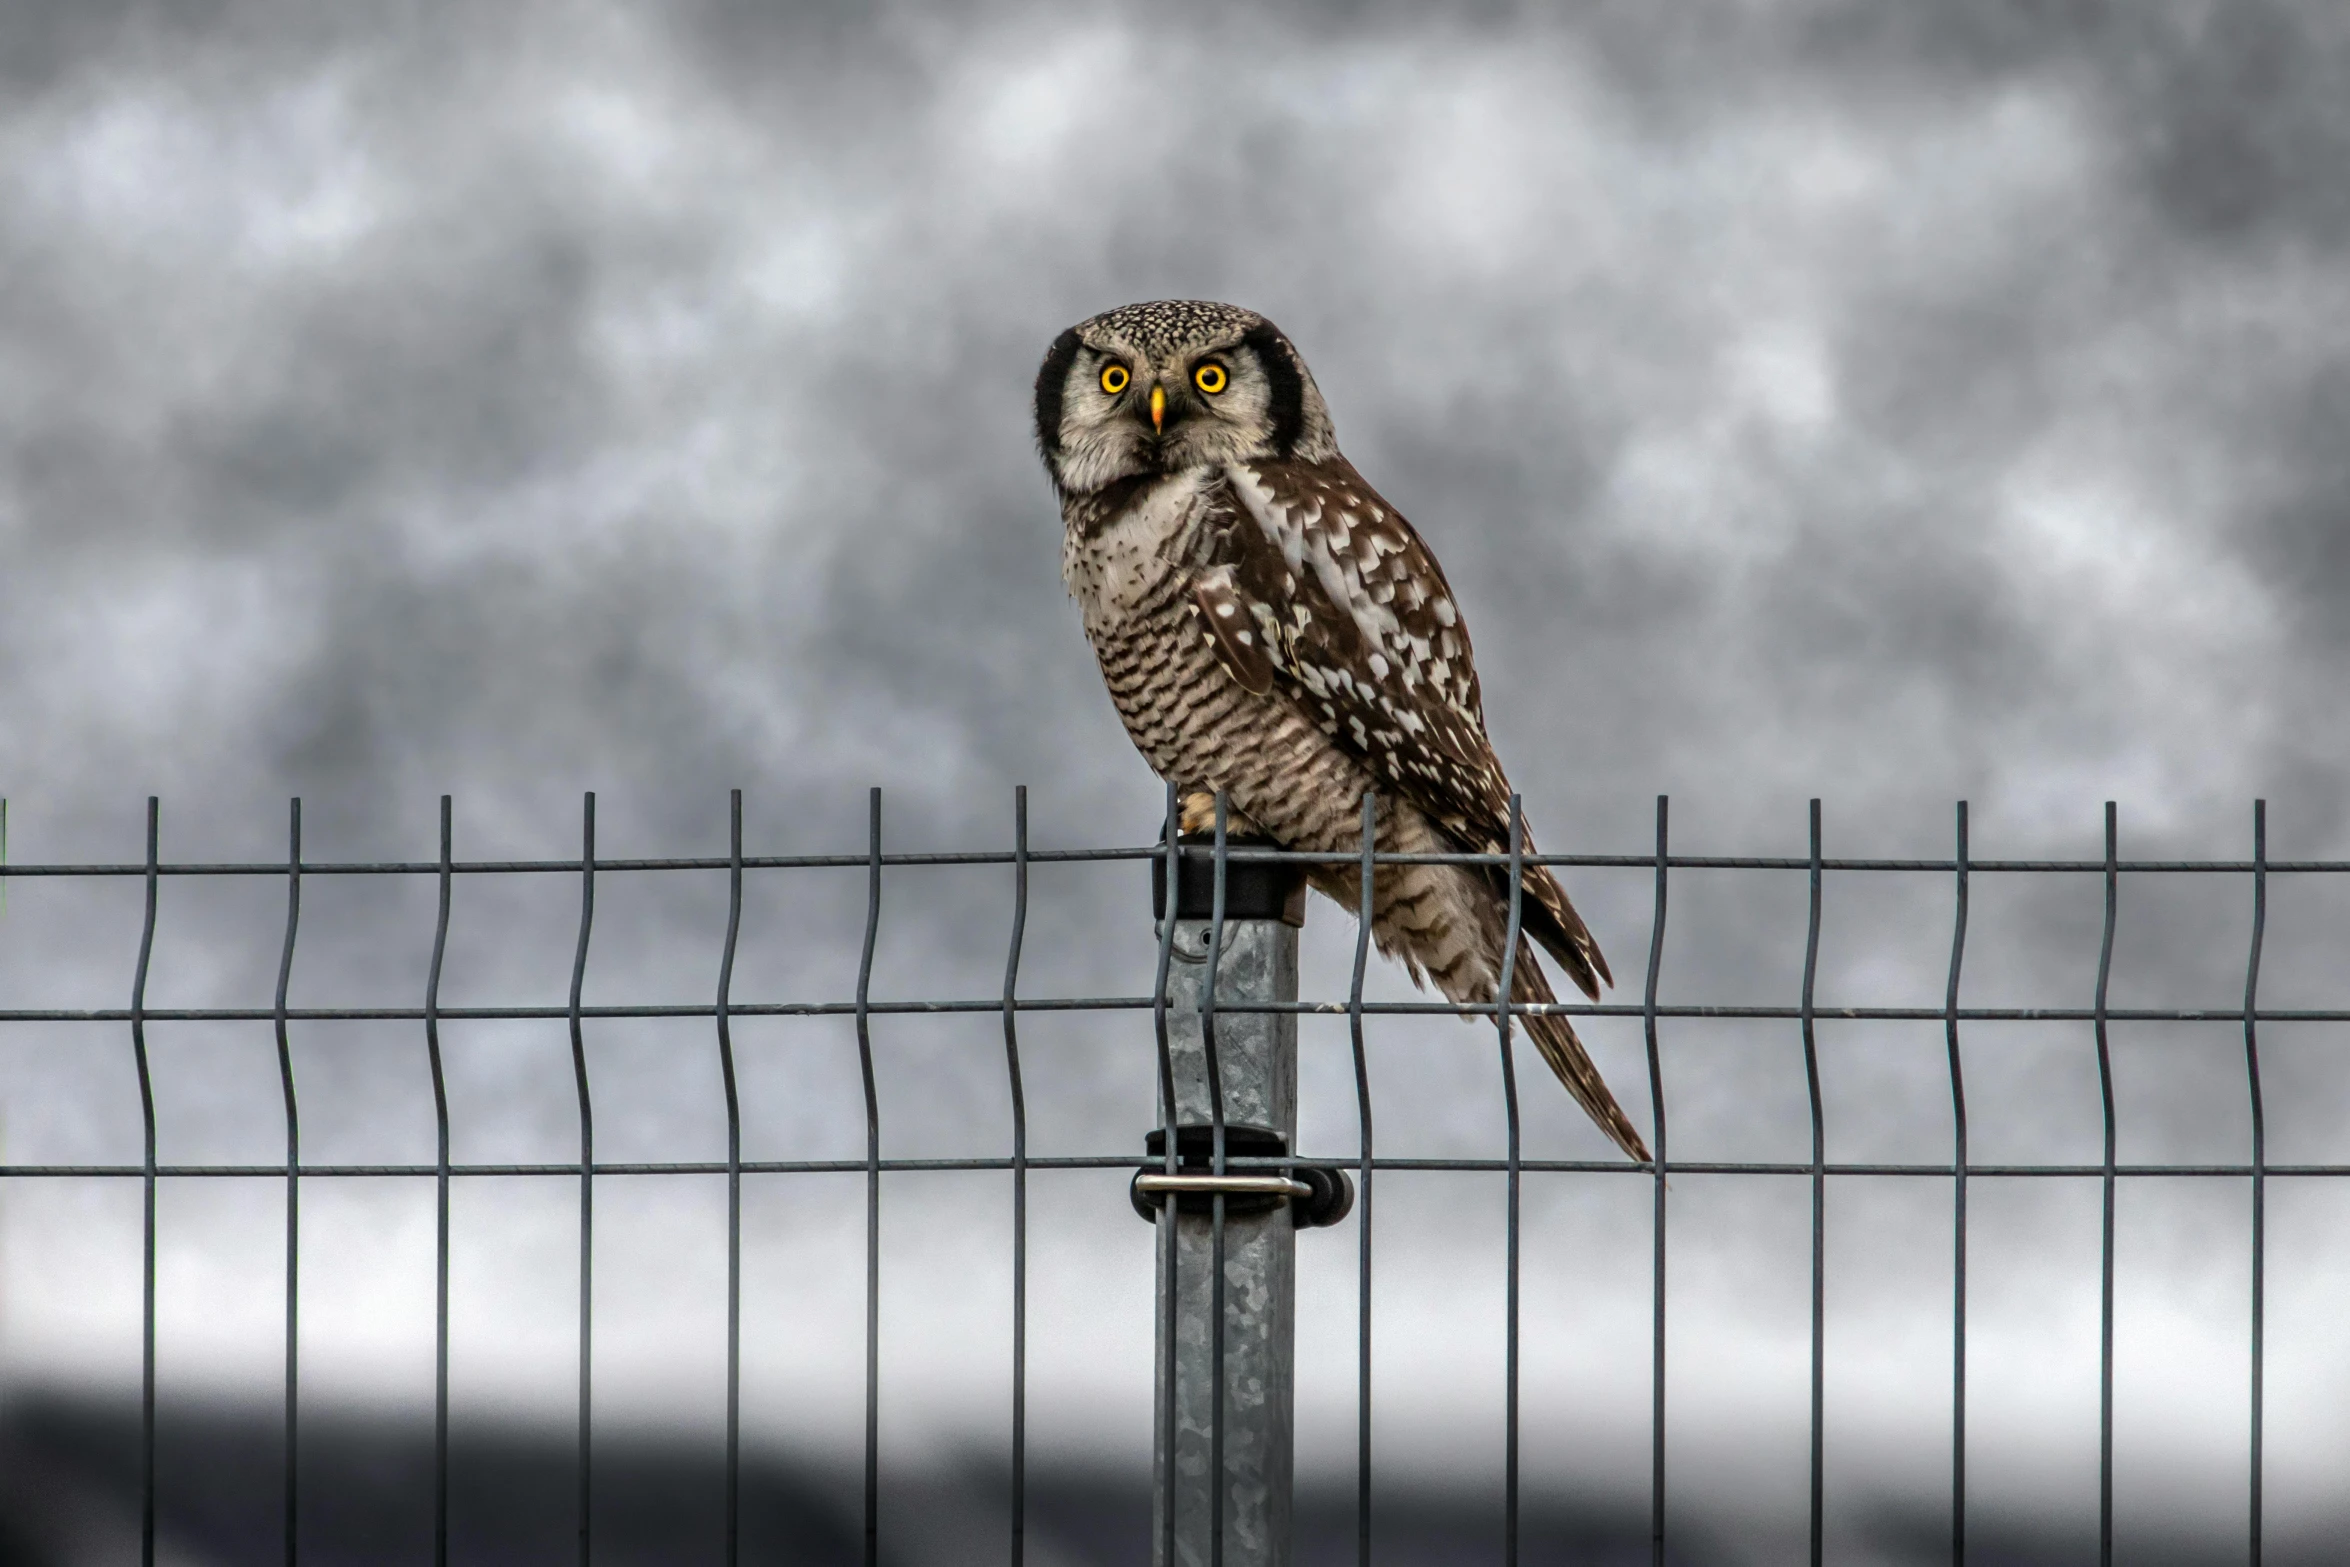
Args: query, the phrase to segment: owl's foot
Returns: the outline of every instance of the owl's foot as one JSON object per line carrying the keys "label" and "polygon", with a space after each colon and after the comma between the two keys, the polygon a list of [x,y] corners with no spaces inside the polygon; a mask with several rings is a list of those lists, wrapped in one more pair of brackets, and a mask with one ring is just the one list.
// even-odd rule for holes
{"label": "owl's foot", "polygon": [[[1179,833],[1184,834],[1213,834],[1215,823],[1215,797],[1211,792],[1192,792],[1183,796],[1180,806]],[[1228,837],[1266,838],[1266,834],[1244,814],[1228,805],[1226,819]]]}

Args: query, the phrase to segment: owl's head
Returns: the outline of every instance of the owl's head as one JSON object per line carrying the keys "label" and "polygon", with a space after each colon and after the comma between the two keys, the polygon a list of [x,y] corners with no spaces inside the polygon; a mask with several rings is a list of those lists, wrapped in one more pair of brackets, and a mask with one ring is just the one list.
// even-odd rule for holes
{"label": "owl's head", "polygon": [[1061,493],[1087,494],[1121,480],[1252,459],[1323,459],[1337,452],[1326,407],[1302,357],[1281,330],[1254,312],[1217,302],[1171,300],[1129,304],[1090,318],[1060,334],[1043,360],[1035,386],[1036,430],[1044,461]]}

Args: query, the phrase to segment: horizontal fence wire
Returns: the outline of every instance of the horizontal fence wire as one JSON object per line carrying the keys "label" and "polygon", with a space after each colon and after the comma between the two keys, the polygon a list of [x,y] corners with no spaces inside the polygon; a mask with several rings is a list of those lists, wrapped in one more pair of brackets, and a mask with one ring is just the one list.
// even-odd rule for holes
{"label": "horizontal fence wire", "polygon": [[[436,1206],[434,1563],[449,1561],[449,1273],[451,1183],[489,1178],[563,1178],[578,1182],[577,1560],[592,1560],[595,1184],[600,1177],[666,1175],[727,1177],[725,1561],[740,1560],[742,1181],[749,1176],[864,1174],[863,1560],[880,1561],[879,1420],[882,1177],[951,1172],[1008,1172],[1013,1189],[1010,1562],[1021,1567],[1026,1549],[1028,1202],[1031,1175],[1135,1168],[1133,1153],[1030,1154],[1018,1022],[1025,1014],[1150,1012],[1157,1046],[1167,1173],[1178,1169],[1166,1008],[1179,855],[1213,857],[1216,931],[1221,931],[1227,866],[1346,867],[1364,890],[1345,998],[1245,1003],[1215,996],[1211,939],[1205,1062],[1214,1073],[1216,1011],[1346,1017],[1359,1123],[1354,1151],[1269,1158],[1227,1150],[1218,1103],[1210,1160],[1215,1173],[1351,1165],[1358,1183],[1357,1561],[1372,1560],[1374,1179],[1381,1172],[1501,1174],[1506,1192],[1504,1561],[1518,1559],[1520,1183],[1531,1174],[1616,1175],[1652,1183],[1651,1560],[1667,1561],[1668,1177],[1678,1175],[1803,1177],[1810,1196],[1809,1560],[1822,1561],[1827,1453],[1824,1444],[1826,1182],[1835,1177],[1909,1177],[1952,1182],[1950,1545],[1953,1563],[1967,1561],[1968,1194],[1976,1179],[2096,1179],[2100,1185],[2099,1553],[2113,1560],[2115,1191],[2122,1180],[2189,1177],[2247,1181],[2251,1198],[2249,1560],[2262,1553],[2268,1182],[2344,1176],[2350,1163],[2275,1163],[2268,1160],[2258,1026],[2350,1022],[2350,1008],[2261,1008],[2258,987],[2272,877],[2350,875],[2350,860],[2270,860],[2265,803],[2256,803],[2249,860],[2122,859],[2116,809],[2105,806],[2103,854],[2095,860],[1973,858],[1962,801],[1951,859],[1827,856],[1815,800],[1804,856],[1687,855],[1670,852],[1668,801],[1658,798],[1654,851],[1644,854],[1532,854],[1513,797],[1507,853],[1398,854],[1375,848],[1376,801],[1364,798],[1359,850],[1306,854],[1228,842],[1221,800],[1212,847],[1180,843],[1173,791],[1161,843],[1137,847],[1039,849],[1030,842],[1025,789],[1016,796],[1010,851],[884,852],[880,790],[871,792],[864,854],[755,855],[744,852],[740,791],[732,795],[726,857],[605,858],[596,851],[593,795],[584,800],[578,859],[461,860],[454,857],[451,803],[442,797],[436,860],[323,862],[304,857],[300,801],[291,803],[285,861],[194,863],[161,859],[159,803],[149,800],[141,862],[0,865],[0,895],[10,880],[138,880],[144,904],[128,1007],[0,1008],[0,1024],[127,1024],[140,1097],[143,1150],[139,1163],[0,1163],[0,1178],[111,1177],[142,1182],[141,1559],[156,1557],[155,1441],[158,1183],[188,1178],[273,1179],[284,1182],[282,1559],[298,1562],[302,1182],[312,1179],[430,1179]],[[1508,996],[1527,867],[1636,869],[1653,877],[1646,977],[1637,1003],[1374,1001],[1364,996],[1371,884],[1381,866],[1477,866],[1508,879],[1508,938],[1500,995]],[[1700,1019],[1793,1021],[1803,1039],[1811,1157],[1798,1160],[1677,1160],[1669,1157],[1663,1022]],[[420,1023],[432,1079],[437,1149],[432,1163],[317,1163],[304,1159],[291,1026],[344,1020]],[[1639,1020],[1649,1088],[1653,1161],[1524,1158],[1520,1145],[1512,1020],[1542,1014]],[[2246,1163],[2120,1161],[2109,1030],[2116,1023],[2223,1023],[2242,1028],[2252,1147]],[[2103,1152],[2097,1161],[1983,1164],[1969,1157],[1962,1024],[2083,1023],[2094,1033]],[[1365,1019],[1433,1015],[1491,1018],[1497,1031],[1507,1145],[1503,1158],[1393,1156],[1375,1151]],[[1012,1117],[1007,1155],[942,1158],[883,1157],[873,1018],[984,1012],[1000,1016]],[[1801,992],[1794,1004],[1688,1005],[1662,998],[1663,945],[1674,872],[1802,872],[1809,893]],[[611,1019],[711,1019],[725,1095],[727,1156],[722,1160],[598,1160],[586,1025]],[[440,1027],[454,1021],[563,1021],[575,1071],[579,1156],[566,1162],[456,1162]],[[1152,995],[1037,996],[1018,993],[1033,867],[1156,860],[1167,866]],[[1821,1021],[1934,1022],[1944,1031],[1953,1135],[1949,1159],[1829,1161],[1816,1040]],[[270,1023],[283,1102],[284,1158],[274,1163],[161,1162],[148,1025],[169,1022]],[[2108,1004],[2122,880],[2165,874],[2242,876],[2250,889],[2251,940],[2240,1007],[2124,1008]],[[740,1019],[839,1016],[854,1021],[866,1117],[863,1159],[746,1159],[732,1028]],[[1012,935],[999,994],[965,999],[877,998],[871,994],[884,872],[893,868],[1005,866],[1013,873]],[[1972,881],[1988,874],[2099,877],[2104,918],[2089,1006],[2003,1007],[1961,1004]],[[305,888],[332,877],[416,878],[435,887],[436,917],[426,991],[419,1006],[299,1007],[289,1004]],[[643,873],[724,873],[729,904],[714,999],[597,1006],[583,1001],[598,878]],[[1815,995],[1825,885],[1848,873],[1948,876],[1954,896],[1947,978],[1941,1006],[1828,1005]],[[445,1006],[439,998],[456,885],[464,880],[511,875],[577,876],[580,906],[566,1002],[559,1005]],[[267,1006],[154,1008],[145,1001],[166,878],[282,878],[287,903],[273,998]],[[865,909],[855,995],[849,1000],[755,1000],[732,993],[746,875],[819,870],[864,871]],[[1172,1551],[1173,1465],[1162,1478],[1161,1550]],[[1171,1315],[1159,1324],[1166,1355],[1175,1346]],[[1162,1264],[1172,1259],[1172,1225],[1162,1229]],[[1219,1256],[1223,1197],[1213,1200]]]}
{"label": "horizontal fence wire", "polygon": [[[1065,1156],[918,1158],[791,1160],[595,1162],[590,1172],[599,1176],[770,1174],[854,1174],[872,1167],[892,1174],[1030,1170],[1132,1169],[1136,1161],[1131,1153]],[[2035,1164],[1829,1161],[1820,1166],[1828,1175],[1950,1177],[1962,1173],[1973,1178],[2104,1177],[2108,1167],[2098,1162]],[[2115,1164],[2111,1172],[2118,1177],[2338,1177],[2350,1174],[2350,1163],[2263,1164],[2199,1163]],[[1675,1160],[1660,1166],[1667,1174],[1774,1175],[1810,1177],[1816,1167],[1809,1161]],[[1371,1160],[1373,1170],[1506,1174],[1509,1160],[1466,1157],[1379,1156]],[[302,1164],[294,1172],[302,1178],[436,1177],[440,1169],[432,1164]],[[0,1177],[143,1177],[144,1164],[0,1164]],[[451,1164],[445,1172],[452,1177],[578,1177],[582,1167],[577,1162]],[[155,1165],[159,1177],[282,1178],[285,1165],[223,1162]],[[1518,1167],[1529,1172],[1650,1176],[1659,1166],[1612,1161],[1523,1158]],[[1229,1154],[1228,1165],[1235,1171],[1279,1171],[1330,1164],[1360,1164],[1353,1154],[1304,1152],[1277,1158]]]}

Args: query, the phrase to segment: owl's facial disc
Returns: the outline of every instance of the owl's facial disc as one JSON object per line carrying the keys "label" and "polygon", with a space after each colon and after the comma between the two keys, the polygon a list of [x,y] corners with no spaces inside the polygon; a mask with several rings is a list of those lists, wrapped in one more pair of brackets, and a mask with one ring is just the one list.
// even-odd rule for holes
{"label": "owl's facial disc", "polygon": [[1235,307],[1200,301],[1157,301],[1107,311],[1062,332],[1044,358],[1036,383],[1035,412],[1040,451],[1062,496],[1095,494],[1110,485],[1263,460],[1320,460],[1338,455],[1328,413],[1297,351],[1270,321]]}
{"label": "owl's facial disc", "polygon": [[1234,331],[1179,344],[1134,341],[1121,334],[1083,335],[1072,345],[1063,375],[1056,440],[1048,458],[1066,490],[1088,494],[1108,484],[1272,455],[1273,448],[1268,410],[1273,390],[1257,350]]}

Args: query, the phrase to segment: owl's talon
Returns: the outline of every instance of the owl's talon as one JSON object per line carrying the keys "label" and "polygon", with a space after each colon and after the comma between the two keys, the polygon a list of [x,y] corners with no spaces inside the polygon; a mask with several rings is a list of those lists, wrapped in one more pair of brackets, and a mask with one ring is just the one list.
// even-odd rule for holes
{"label": "owl's talon", "polygon": [[[1195,792],[1184,795],[1180,804],[1178,830],[1183,835],[1212,834],[1215,826],[1215,795],[1205,792]],[[1226,817],[1227,835],[1231,838],[1267,836],[1251,819],[1228,805]]]}

